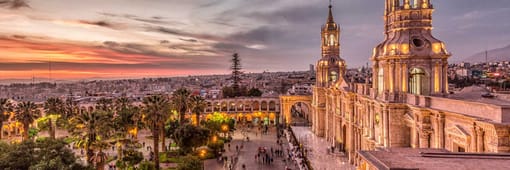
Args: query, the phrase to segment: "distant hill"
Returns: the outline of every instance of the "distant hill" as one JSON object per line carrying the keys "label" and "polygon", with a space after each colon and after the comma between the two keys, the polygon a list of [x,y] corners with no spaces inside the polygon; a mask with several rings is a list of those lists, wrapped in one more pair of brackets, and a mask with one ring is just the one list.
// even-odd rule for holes
{"label": "distant hill", "polygon": [[[510,45],[507,46],[502,48],[500,48],[489,50],[487,52],[487,61],[491,62],[502,61],[510,61]],[[461,61],[472,62],[470,63],[479,62],[485,62],[485,57],[486,55],[485,50],[474,55],[460,60]]]}

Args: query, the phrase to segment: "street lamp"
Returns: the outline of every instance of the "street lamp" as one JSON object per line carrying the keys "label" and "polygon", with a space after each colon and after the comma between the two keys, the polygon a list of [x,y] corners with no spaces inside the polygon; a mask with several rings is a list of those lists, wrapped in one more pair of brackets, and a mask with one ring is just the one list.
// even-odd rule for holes
{"label": "street lamp", "polygon": [[212,142],[215,143],[217,142],[217,136],[215,134],[212,138]]}
{"label": "street lamp", "polygon": [[228,132],[229,128],[227,124],[223,124],[221,127],[221,129],[224,133],[224,137],[226,137],[226,133]]}
{"label": "street lamp", "polygon": [[201,151],[200,149],[199,155],[201,158],[205,158],[206,154],[207,154],[207,150],[206,149],[202,149]]}

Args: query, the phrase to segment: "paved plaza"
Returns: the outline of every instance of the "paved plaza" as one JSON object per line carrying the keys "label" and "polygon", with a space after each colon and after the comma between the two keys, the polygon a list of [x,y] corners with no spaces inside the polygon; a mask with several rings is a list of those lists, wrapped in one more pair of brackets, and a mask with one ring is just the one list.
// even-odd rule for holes
{"label": "paved plaza", "polygon": [[[227,159],[234,159],[237,155],[237,162],[233,167],[233,169],[238,170],[243,170],[242,165],[245,165],[246,170],[283,170],[288,167],[294,170],[297,169],[296,165],[292,162],[284,161],[286,154],[280,157],[273,154],[273,163],[268,165],[261,162],[263,161],[256,161],[255,156],[258,152],[259,147],[266,147],[269,155],[271,155],[271,147],[274,150],[281,149],[286,153],[286,149],[288,148],[288,144],[284,138],[281,139],[284,143],[282,148],[277,144],[277,140],[276,131],[275,127],[270,127],[267,134],[263,134],[256,128],[249,129],[245,128],[241,128],[233,133],[233,140],[230,144],[230,150],[227,144],[225,146],[226,153],[223,154],[229,158]],[[223,166],[219,165],[220,163],[211,160],[206,162],[205,170],[224,170]],[[240,150],[238,154],[236,152],[236,146],[240,146],[244,146]],[[246,141],[246,137],[249,137],[250,141]]]}
{"label": "paved plaza", "polygon": [[[242,165],[244,164],[247,170],[283,170],[287,167],[293,170],[299,169],[294,162],[284,161],[287,156],[287,149],[290,147],[285,138],[280,138],[283,144],[281,149],[277,142],[276,127],[270,127],[267,134],[262,134],[258,128],[247,128],[239,127],[236,131],[232,133],[233,140],[230,144],[230,148],[225,144],[226,153],[222,154],[230,159],[237,159],[237,163],[233,164],[233,169],[238,170],[243,170]],[[307,156],[311,163],[314,170],[350,170],[355,168],[347,163],[347,158],[340,153],[330,154],[327,149],[330,145],[322,138],[315,136],[308,127],[292,127],[297,140],[305,146],[309,151]],[[283,156],[277,156],[273,154],[273,163],[268,165],[256,160],[254,155],[257,155],[259,147],[266,147],[270,156],[272,147],[273,150],[280,149],[284,151]],[[140,143],[145,143],[145,147],[140,149],[143,153],[144,157],[148,160],[150,151],[145,148],[152,145],[152,140],[146,136],[150,136],[150,131],[142,130],[139,134],[138,139]],[[224,162],[214,159],[204,161],[205,170],[224,170],[228,169]],[[76,155],[84,162],[84,155],[80,154],[80,149],[73,149]],[[57,133],[57,137],[63,137],[68,135],[66,131],[60,130]],[[116,150],[108,149],[104,151],[109,155],[112,156],[117,154]],[[242,147],[237,154],[236,150],[236,146]],[[160,164],[164,168],[171,165],[166,164]],[[166,139],[166,145],[170,144],[170,139]],[[42,136],[48,135],[43,133]],[[247,136],[250,140],[246,140]],[[114,162],[109,163],[114,165]],[[107,164],[105,169],[108,169]]]}
{"label": "paved plaza", "polygon": [[307,157],[311,163],[314,170],[353,170],[356,168],[349,164],[347,158],[341,153],[334,153],[332,154],[328,152],[328,149],[331,145],[326,142],[325,139],[318,137],[312,133],[309,127],[303,127],[293,126],[292,128],[296,137],[296,139],[306,147],[308,151]]}

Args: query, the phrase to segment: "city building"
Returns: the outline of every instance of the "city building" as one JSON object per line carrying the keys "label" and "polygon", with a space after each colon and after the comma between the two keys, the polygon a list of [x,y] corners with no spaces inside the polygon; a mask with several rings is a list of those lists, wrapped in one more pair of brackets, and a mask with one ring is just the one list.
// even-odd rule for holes
{"label": "city building", "polygon": [[[385,157],[371,156],[368,160],[366,152],[395,148],[431,148],[443,150],[448,153],[453,152],[501,153],[510,152],[510,101],[492,98],[483,98],[481,92],[475,90],[457,94],[448,94],[448,59],[451,55],[446,49],[445,44],[432,36],[432,14],[434,7],[429,0],[386,0],[384,17],[385,29],[385,40],[373,49],[371,60],[373,73],[370,78],[362,83],[346,78],[346,63],[340,56],[340,26],[334,21],[330,5],[327,22],[322,28],[322,55],[317,64],[316,73],[316,84],[313,88],[313,94],[311,102],[312,112],[312,131],[317,135],[325,138],[331,145],[345,152],[350,162],[363,169],[379,169],[373,165]],[[298,100],[305,102],[308,98],[300,96],[295,99],[283,96],[282,101],[282,114],[287,117],[288,113],[286,106]],[[386,150],[387,154],[399,154],[399,150]]]}

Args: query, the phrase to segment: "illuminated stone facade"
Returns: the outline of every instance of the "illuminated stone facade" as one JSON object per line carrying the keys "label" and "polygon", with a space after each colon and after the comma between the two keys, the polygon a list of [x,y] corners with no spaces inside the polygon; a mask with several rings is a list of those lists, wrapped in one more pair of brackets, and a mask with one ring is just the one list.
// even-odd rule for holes
{"label": "illuminated stone facade", "polygon": [[432,27],[432,13],[434,9],[429,0],[386,0],[385,21],[385,40],[373,50],[372,63],[373,72],[372,77],[372,83],[358,84],[345,79],[345,62],[340,57],[339,25],[334,22],[330,7],[328,19],[322,30],[322,56],[317,65],[317,83],[313,90],[312,111],[312,129],[315,134],[324,138],[334,146],[346,152],[351,163],[359,165],[361,161],[358,151],[363,150],[374,150],[378,148],[406,147],[415,148],[442,148],[455,152],[510,152],[510,105],[492,102],[488,99],[481,102],[453,99],[448,95],[447,70],[447,60],[450,55],[446,50],[444,43],[433,37],[431,33]]}

